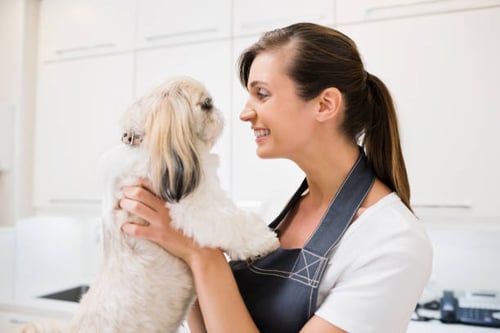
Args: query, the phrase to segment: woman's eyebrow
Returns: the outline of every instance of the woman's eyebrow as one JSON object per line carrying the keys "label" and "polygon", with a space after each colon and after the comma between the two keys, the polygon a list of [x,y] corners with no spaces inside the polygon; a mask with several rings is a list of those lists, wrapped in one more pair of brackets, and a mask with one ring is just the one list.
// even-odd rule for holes
{"label": "woman's eyebrow", "polygon": [[266,83],[263,81],[256,80],[251,82],[250,81],[249,87],[252,88],[257,85],[261,84],[262,85],[266,85],[267,87],[267,83]]}

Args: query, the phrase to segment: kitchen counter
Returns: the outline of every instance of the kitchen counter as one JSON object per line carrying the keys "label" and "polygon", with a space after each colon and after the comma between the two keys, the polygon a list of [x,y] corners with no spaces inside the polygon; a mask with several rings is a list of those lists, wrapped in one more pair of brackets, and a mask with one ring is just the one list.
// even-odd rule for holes
{"label": "kitchen counter", "polygon": [[76,311],[78,304],[76,303],[51,300],[41,299],[36,298],[29,301],[6,302],[4,303],[0,302],[0,333],[8,333],[17,331],[26,324],[30,322],[37,322],[51,319],[49,320],[65,321],[69,320]]}
{"label": "kitchen counter", "polygon": [[[29,302],[0,303],[0,333],[7,333],[14,332],[23,326],[25,323],[47,319],[52,319],[66,321],[76,312],[78,305],[77,303],[40,299],[34,299]],[[463,325],[443,324],[437,321],[425,322],[417,322],[411,321],[406,333],[491,333],[500,332],[500,329]],[[180,328],[179,333],[187,333],[190,331],[186,328]]]}
{"label": "kitchen counter", "polygon": [[500,332],[500,328],[494,328],[474,326],[467,325],[451,324],[444,324],[440,322],[436,321],[424,322],[418,322],[412,321],[409,325],[408,329],[406,333],[496,333]]}

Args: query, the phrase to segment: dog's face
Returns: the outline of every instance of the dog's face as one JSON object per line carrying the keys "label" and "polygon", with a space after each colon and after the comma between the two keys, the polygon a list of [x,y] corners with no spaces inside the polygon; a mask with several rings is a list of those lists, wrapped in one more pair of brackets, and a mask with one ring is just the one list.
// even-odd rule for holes
{"label": "dog's face", "polygon": [[223,126],[223,120],[220,111],[215,107],[209,94],[201,83],[189,77],[181,77],[168,80],[140,99],[127,110],[122,121],[123,134],[122,142],[135,146],[139,149],[146,149],[150,160],[150,179],[153,187],[153,191],[167,201],[178,201],[193,191],[198,186],[201,176],[200,155],[210,150],[222,132]]}

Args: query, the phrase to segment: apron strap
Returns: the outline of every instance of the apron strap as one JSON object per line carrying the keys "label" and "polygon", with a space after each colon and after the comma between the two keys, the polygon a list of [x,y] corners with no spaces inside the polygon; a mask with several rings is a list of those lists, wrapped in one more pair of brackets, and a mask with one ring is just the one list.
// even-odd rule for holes
{"label": "apron strap", "polygon": [[330,251],[340,240],[350,224],[353,217],[366,197],[374,182],[375,176],[361,147],[360,150],[360,156],[337,192],[319,226],[306,244],[304,248],[309,251],[321,255],[326,256]]}
{"label": "apron strap", "polygon": [[290,199],[283,210],[281,212],[269,225],[269,226],[273,231],[285,217],[288,213],[295,205],[302,195],[304,191],[308,188],[308,184],[306,179],[304,179],[298,189]]}

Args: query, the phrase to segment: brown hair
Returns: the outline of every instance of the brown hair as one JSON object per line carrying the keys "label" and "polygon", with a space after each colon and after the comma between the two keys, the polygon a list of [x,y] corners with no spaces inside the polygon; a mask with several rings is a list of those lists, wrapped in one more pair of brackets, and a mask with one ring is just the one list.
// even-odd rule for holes
{"label": "brown hair", "polygon": [[345,115],[341,128],[345,135],[363,147],[370,163],[377,177],[399,195],[405,205],[410,209],[410,188],[400,143],[397,117],[393,101],[385,84],[376,76],[366,72],[356,45],[349,37],[334,29],[310,23],[299,23],[267,32],[253,45],[244,51],[239,60],[239,73],[242,86],[247,87],[250,69],[254,59],[260,53],[291,45],[293,51],[289,60],[288,75],[295,82],[298,95],[306,101],[316,97],[326,88],[335,87],[343,93],[345,104]]}

